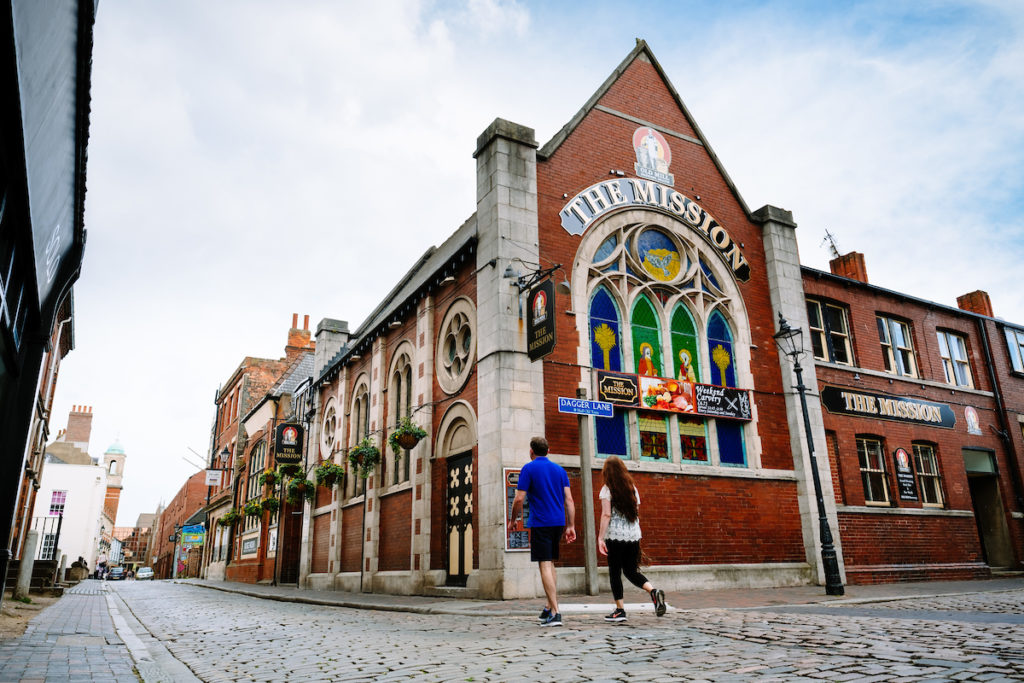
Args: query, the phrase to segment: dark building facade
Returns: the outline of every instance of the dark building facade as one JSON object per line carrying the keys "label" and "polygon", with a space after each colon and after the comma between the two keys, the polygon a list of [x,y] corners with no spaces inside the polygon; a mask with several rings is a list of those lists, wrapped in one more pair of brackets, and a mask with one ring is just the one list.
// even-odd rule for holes
{"label": "dark building facade", "polygon": [[59,314],[80,271],[85,241],[84,207],[93,30],[96,7],[94,0],[56,0],[49,2],[6,0],[0,10],[0,94],[0,258],[0,449],[0,579],[6,575],[12,534],[27,455],[39,443],[31,433],[37,398],[36,389],[46,352],[61,353],[53,345]]}

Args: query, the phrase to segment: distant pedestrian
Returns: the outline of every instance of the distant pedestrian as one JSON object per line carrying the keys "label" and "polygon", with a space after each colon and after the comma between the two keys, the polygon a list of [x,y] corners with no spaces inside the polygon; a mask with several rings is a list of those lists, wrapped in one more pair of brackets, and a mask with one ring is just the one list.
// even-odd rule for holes
{"label": "distant pedestrian", "polygon": [[620,458],[613,456],[607,458],[602,469],[604,484],[599,494],[602,510],[598,546],[599,553],[607,556],[610,582],[616,609],[604,618],[610,622],[621,622],[627,619],[624,608],[622,574],[633,584],[648,592],[653,603],[657,617],[664,616],[666,609],[664,591],[655,588],[639,570],[641,555],[640,541],[642,537],[638,512],[640,497],[633,479]]}
{"label": "distant pedestrian", "polygon": [[564,534],[567,543],[571,543],[577,538],[574,523],[575,509],[567,474],[561,466],[548,460],[548,442],[542,437],[533,437],[530,442],[530,462],[523,466],[520,472],[516,494],[509,517],[508,532],[512,531],[517,520],[522,511],[524,498],[528,501],[529,509],[527,524],[531,531],[531,560],[537,562],[547,602],[540,616],[540,626],[563,626],[557,598],[557,582],[554,561],[559,559],[559,544]]}

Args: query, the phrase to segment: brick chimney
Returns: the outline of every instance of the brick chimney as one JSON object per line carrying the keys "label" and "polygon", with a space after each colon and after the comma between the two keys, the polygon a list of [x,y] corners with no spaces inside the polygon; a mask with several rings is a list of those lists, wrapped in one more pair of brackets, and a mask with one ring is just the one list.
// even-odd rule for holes
{"label": "brick chimney", "polygon": [[977,290],[957,297],[957,304],[960,309],[971,312],[990,317],[994,317],[992,306],[988,293],[982,290]]}
{"label": "brick chimney", "polygon": [[851,252],[850,253],[840,256],[830,261],[830,269],[833,274],[862,282],[867,284],[868,280],[864,256],[861,252]]}
{"label": "brick chimney", "polygon": [[316,344],[312,340],[312,335],[309,329],[309,315],[305,315],[302,329],[298,329],[298,314],[293,314],[292,325],[288,335],[288,341],[285,350],[287,359],[291,361],[295,359],[301,351],[314,349]]}
{"label": "brick chimney", "polygon": [[74,405],[69,414],[67,428],[64,437],[64,441],[73,444],[84,452],[88,452],[89,441],[91,436],[91,426],[93,415],[91,406],[84,406]]}

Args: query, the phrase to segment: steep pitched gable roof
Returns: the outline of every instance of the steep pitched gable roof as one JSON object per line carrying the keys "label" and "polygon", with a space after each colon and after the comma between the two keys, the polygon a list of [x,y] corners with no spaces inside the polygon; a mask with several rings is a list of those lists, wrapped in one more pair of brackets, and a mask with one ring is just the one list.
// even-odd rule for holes
{"label": "steep pitched gable roof", "polygon": [[[609,76],[565,126],[537,151],[538,159],[545,160],[551,157],[591,111],[597,109],[676,136],[685,138],[704,147],[713,163],[746,215],[750,218],[751,212],[734,183],[676,90],[668,78],[646,41],[638,38],[635,47]],[[656,71],[689,124],[696,134],[696,138],[666,129],[652,122],[642,120],[619,111],[615,111],[598,104],[614,85],[641,55],[644,55]]]}

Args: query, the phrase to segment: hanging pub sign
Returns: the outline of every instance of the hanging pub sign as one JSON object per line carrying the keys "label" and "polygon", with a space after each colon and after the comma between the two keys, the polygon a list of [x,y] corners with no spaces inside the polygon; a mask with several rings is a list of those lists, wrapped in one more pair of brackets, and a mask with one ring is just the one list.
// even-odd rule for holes
{"label": "hanging pub sign", "polygon": [[553,313],[554,297],[554,286],[552,281],[548,279],[532,288],[529,293],[528,300],[529,304],[527,318],[528,357],[532,361],[545,357],[553,351],[556,342],[555,321]]}
{"label": "hanging pub sign", "polygon": [[894,452],[895,470],[899,496],[900,500],[918,501],[916,484],[910,461],[910,457],[907,451],[902,448],[897,448]]}
{"label": "hanging pub sign", "polygon": [[653,410],[748,421],[752,418],[749,390],[695,383],[689,381],[602,371],[597,371],[598,399],[619,405]]}
{"label": "hanging pub sign", "polygon": [[910,397],[900,397],[824,386],[820,392],[822,404],[832,413],[926,425],[950,429],[956,424],[956,418],[950,406],[946,404],[930,402]]}
{"label": "hanging pub sign", "polygon": [[302,459],[303,429],[301,425],[292,423],[283,423],[276,428],[275,453],[276,461],[280,464],[299,464]]}

